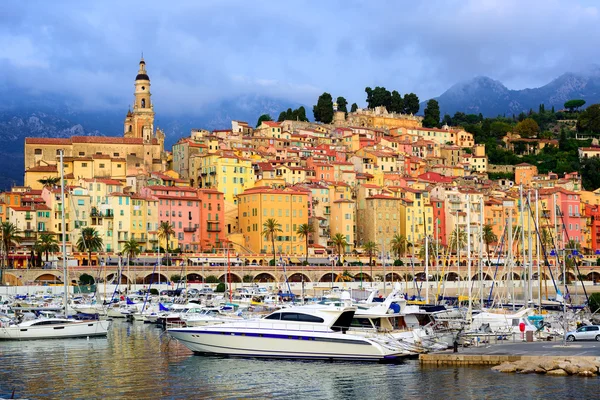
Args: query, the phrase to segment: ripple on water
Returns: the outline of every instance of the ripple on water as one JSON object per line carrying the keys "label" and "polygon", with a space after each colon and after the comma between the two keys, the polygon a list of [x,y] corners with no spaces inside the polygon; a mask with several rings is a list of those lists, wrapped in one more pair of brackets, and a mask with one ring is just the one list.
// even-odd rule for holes
{"label": "ripple on water", "polygon": [[560,398],[597,398],[600,382],[598,378],[567,377],[563,378],[532,375],[511,375],[495,373],[486,368],[449,367],[445,368],[422,367],[413,359],[400,364],[340,363],[208,357],[194,356],[183,345],[169,339],[153,326],[116,321],[108,338],[0,343],[0,396],[10,397],[13,388],[17,396],[28,398],[143,399],[170,398],[247,399],[370,399],[374,398],[447,399],[501,399],[553,397]]}

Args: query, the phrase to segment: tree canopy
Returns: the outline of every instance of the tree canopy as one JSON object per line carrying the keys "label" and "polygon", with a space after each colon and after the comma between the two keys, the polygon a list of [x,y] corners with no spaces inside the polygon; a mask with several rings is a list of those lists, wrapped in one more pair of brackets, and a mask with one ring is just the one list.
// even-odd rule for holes
{"label": "tree canopy", "polygon": [[317,104],[313,106],[313,112],[315,121],[324,123],[328,124],[332,122],[334,113],[333,110],[333,102],[331,94],[324,92],[318,99]]}
{"label": "tree canopy", "polygon": [[398,91],[394,90],[393,90],[391,94],[391,101],[390,105],[388,109],[389,112],[399,113],[403,113],[404,111],[404,101],[401,95]]}
{"label": "tree canopy", "polygon": [[346,113],[348,112],[347,107],[348,103],[346,99],[343,97],[339,96],[336,100],[337,107],[337,111],[342,111]]}
{"label": "tree canopy", "polygon": [[301,106],[297,109],[291,110],[293,109],[289,108],[285,111],[283,111],[279,114],[278,121],[279,122],[281,122],[285,120],[300,121],[308,121],[308,118],[306,116],[306,112],[304,106]]}
{"label": "tree canopy", "polygon": [[564,103],[564,108],[568,109],[571,112],[577,111],[579,108],[586,104],[586,101],[581,99],[573,99]]}
{"label": "tree canopy", "polygon": [[259,117],[257,122],[256,127],[259,127],[263,121],[272,121],[272,119],[270,115],[268,114],[264,114]]}
{"label": "tree canopy", "polygon": [[[404,113],[409,114],[417,114],[420,108],[419,99],[417,95],[413,93],[409,93],[404,95]],[[439,116],[438,119],[439,121]]]}
{"label": "tree canopy", "polygon": [[600,133],[600,104],[596,104],[589,106],[585,111],[581,112],[577,120],[577,131],[581,132]]}
{"label": "tree canopy", "polygon": [[438,101],[434,99],[430,99],[427,103],[424,113],[423,126],[429,128],[438,127],[440,120],[440,110]]}
{"label": "tree canopy", "polygon": [[519,134],[523,138],[532,138],[537,137],[540,131],[539,125],[537,123],[533,118],[527,118],[517,124],[514,129],[515,133]]}
{"label": "tree canopy", "polygon": [[353,103],[351,107],[351,112],[356,112],[358,109],[358,105],[355,103]]}

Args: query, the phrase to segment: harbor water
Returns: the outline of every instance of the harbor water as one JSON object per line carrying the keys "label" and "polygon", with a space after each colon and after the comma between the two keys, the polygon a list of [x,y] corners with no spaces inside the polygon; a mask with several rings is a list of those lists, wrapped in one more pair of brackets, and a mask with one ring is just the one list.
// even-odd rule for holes
{"label": "harbor water", "polygon": [[235,399],[239,398],[266,399],[426,399],[437,398],[454,399],[597,398],[600,388],[600,378],[556,377],[494,373],[488,367],[424,367],[414,359],[395,364],[306,362],[298,361],[248,359],[196,356],[154,326],[115,320],[108,338],[53,340],[14,342],[0,342],[0,398],[10,398],[14,390],[15,398],[41,399],[154,399],[161,398],[184,399]]}

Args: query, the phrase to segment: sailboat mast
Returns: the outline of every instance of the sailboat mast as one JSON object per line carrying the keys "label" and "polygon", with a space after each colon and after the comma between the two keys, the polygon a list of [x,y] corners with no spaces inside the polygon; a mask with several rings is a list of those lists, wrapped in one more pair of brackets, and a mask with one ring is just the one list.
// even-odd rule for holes
{"label": "sailboat mast", "polygon": [[63,268],[64,294],[63,303],[64,301],[65,318],[68,314],[68,281],[66,241],[65,208],[64,174],[64,168],[63,161],[64,151],[62,148],[59,152],[60,158],[60,168],[61,190],[61,219],[62,227],[61,225]]}

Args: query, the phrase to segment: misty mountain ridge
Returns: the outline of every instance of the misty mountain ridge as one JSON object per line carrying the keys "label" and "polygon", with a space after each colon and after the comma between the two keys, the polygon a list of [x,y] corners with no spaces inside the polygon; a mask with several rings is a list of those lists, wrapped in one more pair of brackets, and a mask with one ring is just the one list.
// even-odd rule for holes
{"label": "misty mountain ridge", "polygon": [[[554,106],[556,110],[562,109],[565,102],[572,99],[584,99],[588,105],[600,102],[600,67],[593,65],[584,71],[575,73],[571,72],[564,73],[547,84],[541,87],[516,90],[509,89],[499,81],[483,76],[479,76],[454,85],[441,95],[435,99],[439,102],[441,115],[448,114],[452,115],[459,111],[468,114],[482,114],[487,117],[494,117],[500,115],[517,115],[530,109],[536,110],[540,104],[544,104],[547,110]],[[421,109],[425,107],[427,103],[423,103]]]}

